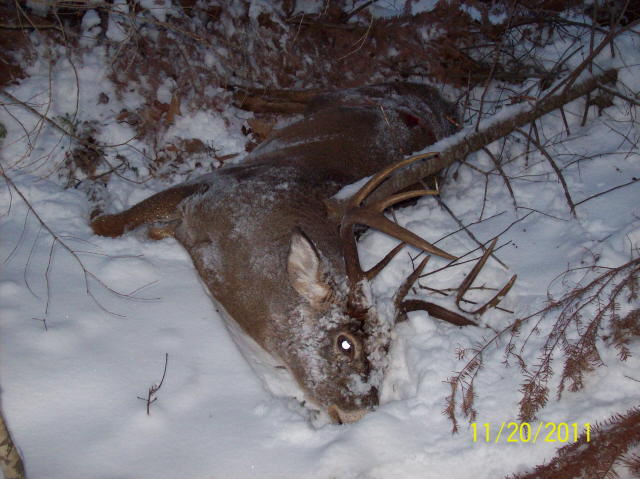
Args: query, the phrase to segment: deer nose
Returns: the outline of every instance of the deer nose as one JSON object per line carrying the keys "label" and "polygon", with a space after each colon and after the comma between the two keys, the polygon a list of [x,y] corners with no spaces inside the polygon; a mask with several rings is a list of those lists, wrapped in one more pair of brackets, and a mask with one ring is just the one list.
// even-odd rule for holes
{"label": "deer nose", "polygon": [[328,413],[332,421],[337,424],[353,423],[359,421],[368,411],[368,409],[362,409],[350,411],[345,411],[335,405],[333,405],[328,408]]}

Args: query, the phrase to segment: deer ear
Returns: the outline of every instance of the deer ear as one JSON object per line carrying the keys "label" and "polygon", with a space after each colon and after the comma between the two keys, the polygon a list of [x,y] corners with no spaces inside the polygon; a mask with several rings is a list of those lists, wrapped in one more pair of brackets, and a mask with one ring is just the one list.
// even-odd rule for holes
{"label": "deer ear", "polygon": [[328,296],[330,291],[329,287],[322,279],[322,273],[319,255],[311,242],[305,235],[300,232],[294,232],[291,239],[290,249],[287,264],[288,275],[291,286],[316,309],[321,308],[324,301]]}

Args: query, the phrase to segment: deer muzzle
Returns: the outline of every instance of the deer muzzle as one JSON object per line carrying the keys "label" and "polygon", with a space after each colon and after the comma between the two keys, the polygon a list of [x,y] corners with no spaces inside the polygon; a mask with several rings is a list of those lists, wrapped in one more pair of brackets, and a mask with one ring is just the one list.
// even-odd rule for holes
{"label": "deer muzzle", "polygon": [[340,424],[353,423],[358,421],[370,410],[366,409],[362,409],[350,411],[345,411],[335,405],[331,405],[327,411],[333,423]]}

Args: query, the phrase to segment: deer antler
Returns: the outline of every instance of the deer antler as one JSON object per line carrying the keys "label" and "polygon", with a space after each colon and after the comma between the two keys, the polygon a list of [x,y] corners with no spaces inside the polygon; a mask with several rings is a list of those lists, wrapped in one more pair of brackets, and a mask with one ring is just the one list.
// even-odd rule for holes
{"label": "deer antler", "polygon": [[[430,316],[443,320],[458,326],[477,325],[476,322],[458,313],[433,303],[417,299],[405,299],[410,290],[422,273],[430,257],[426,256],[422,261],[406,279],[398,289],[394,298],[394,303],[396,311],[396,322],[405,321],[408,312],[423,310],[428,312]],[[510,290],[518,275],[513,275],[506,285],[485,304],[471,311],[462,308],[461,302],[473,302],[463,298],[493,252],[497,242],[497,237],[491,243],[485,252],[462,282],[457,288],[456,305],[460,311],[476,316],[481,316],[490,308],[497,306]]]}
{"label": "deer antler", "polygon": [[[405,200],[422,196],[438,194],[438,190],[420,189],[395,194],[367,205],[362,205],[378,187],[395,171],[423,159],[437,157],[438,153],[432,152],[413,156],[397,162],[382,170],[368,180],[346,203],[343,209],[340,231],[347,274],[352,290],[356,292],[358,283],[364,279],[370,280],[376,277],[380,272],[405,245],[409,244],[429,253],[453,260],[457,258],[429,243],[422,238],[386,218],[383,213],[386,208]],[[406,296],[430,259],[428,255],[399,288],[394,301],[398,314],[397,321],[403,321],[408,311],[425,310],[433,316],[459,326],[476,325],[475,322],[457,313],[432,303],[420,300],[405,300]],[[369,226],[403,241],[384,256],[384,258],[368,270],[364,271],[360,264],[354,233],[356,223]],[[483,267],[495,247],[497,238],[491,244],[459,287],[456,299],[456,305],[462,311],[475,315],[481,315],[488,309],[496,306],[512,287],[516,278],[515,274],[510,280],[492,299],[482,306],[472,311],[467,311],[460,306],[465,294]]]}
{"label": "deer antler", "polygon": [[[340,233],[343,244],[343,249],[347,275],[352,286],[356,285],[363,279],[371,280],[381,271],[406,243],[430,253],[452,260],[456,257],[436,247],[415,234],[386,218],[383,213],[386,208],[405,200],[422,196],[438,194],[436,190],[420,189],[396,194],[366,206],[361,205],[369,194],[374,190],[396,170],[422,159],[437,156],[439,153],[426,153],[407,158],[397,162],[382,170],[375,175],[354,195],[347,202],[341,222]],[[382,260],[369,270],[363,271],[360,264],[354,233],[354,228],[356,224],[366,225],[404,241],[388,253]]]}

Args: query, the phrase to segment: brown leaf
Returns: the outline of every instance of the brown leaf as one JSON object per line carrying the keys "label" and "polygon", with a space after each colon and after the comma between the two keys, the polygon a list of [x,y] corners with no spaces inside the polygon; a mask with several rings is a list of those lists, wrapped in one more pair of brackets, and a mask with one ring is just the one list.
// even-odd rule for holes
{"label": "brown leaf", "polygon": [[274,127],[275,121],[271,120],[267,120],[255,118],[247,119],[247,122],[253,133],[259,141],[262,141],[270,134]]}
{"label": "brown leaf", "polygon": [[169,105],[168,105],[166,117],[165,122],[167,126],[173,124],[176,115],[181,115],[180,106],[180,100],[176,93],[174,94]]}

